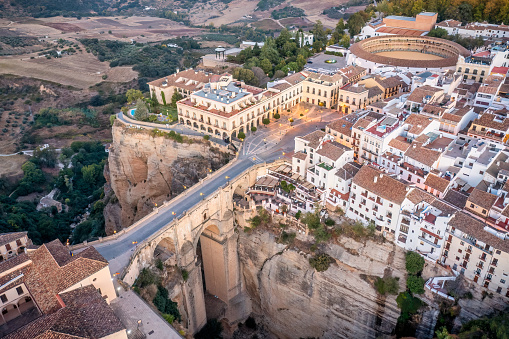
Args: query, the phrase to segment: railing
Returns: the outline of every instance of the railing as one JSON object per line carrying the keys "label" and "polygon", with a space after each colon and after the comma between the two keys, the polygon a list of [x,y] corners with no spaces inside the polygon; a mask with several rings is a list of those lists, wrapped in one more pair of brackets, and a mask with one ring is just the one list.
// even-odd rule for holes
{"label": "railing", "polygon": [[420,236],[417,238],[436,248],[440,248],[440,245],[436,244],[421,236]]}

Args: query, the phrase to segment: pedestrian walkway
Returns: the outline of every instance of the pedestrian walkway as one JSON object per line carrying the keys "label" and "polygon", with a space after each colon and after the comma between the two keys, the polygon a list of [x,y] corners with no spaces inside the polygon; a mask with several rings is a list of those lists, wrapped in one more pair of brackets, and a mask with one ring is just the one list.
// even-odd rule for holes
{"label": "pedestrian walkway", "polygon": [[147,338],[162,339],[180,339],[182,338],[175,329],[162,318],[139,297],[134,291],[130,290],[125,291],[122,287],[117,287],[117,291],[119,291],[119,296],[110,303],[114,311],[126,328],[129,338],[136,334],[136,330],[139,329]]}

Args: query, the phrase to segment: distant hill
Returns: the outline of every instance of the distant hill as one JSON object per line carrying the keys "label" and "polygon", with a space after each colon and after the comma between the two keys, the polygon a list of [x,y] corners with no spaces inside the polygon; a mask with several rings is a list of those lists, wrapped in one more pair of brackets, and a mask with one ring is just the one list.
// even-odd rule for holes
{"label": "distant hill", "polygon": [[116,14],[120,10],[141,7],[139,0],[61,0],[57,1],[51,0],[0,0],[0,16],[5,17],[27,16],[38,17],[49,17],[61,15],[66,16],[75,16],[77,17],[98,14]]}

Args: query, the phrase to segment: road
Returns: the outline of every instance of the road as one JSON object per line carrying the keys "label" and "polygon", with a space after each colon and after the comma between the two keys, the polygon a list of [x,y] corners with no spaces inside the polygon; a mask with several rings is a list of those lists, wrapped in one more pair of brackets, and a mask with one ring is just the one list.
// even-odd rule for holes
{"label": "road", "polygon": [[[176,197],[169,205],[159,208],[158,212],[135,229],[117,239],[93,246],[110,262],[112,271],[117,272],[127,265],[130,254],[138,244],[132,242],[140,242],[165,226],[174,218],[174,212],[177,216],[190,209],[200,201],[255,164],[274,160],[283,157],[283,153],[293,152],[295,136],[301,136],[324,127],[326,122],[339,118],[339,113],[332,111],[324,112],[314,105],[309,108],[304,108],[300,111],[292,111],[291,116],[294,120],[291,125],[289,121],[290,115],[283,116],[280,120],[263,127],[254,133],[250,133],[246,138],[237,160],[229,167],[218,170],[200,184],[196,184],[189,188],[190,192],[184,197]],[[303,111],[304,117],[299,116]]]}

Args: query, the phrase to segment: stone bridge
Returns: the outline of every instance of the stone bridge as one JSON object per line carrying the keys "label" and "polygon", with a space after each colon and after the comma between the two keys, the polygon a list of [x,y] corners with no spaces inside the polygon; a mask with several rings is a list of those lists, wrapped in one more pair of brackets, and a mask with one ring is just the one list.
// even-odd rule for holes
{"label": "stone bridge", "polygon": [[[269,165],[265,164],[255,165],[184,213],[181,217],[169,220],[167,225],[139,244],[132,256],[122,278],[125,283],[132,285],[143,268],[153,264],[158,257],[168,264],[175,265],[188,272],[188,278],[183,284],[184,305],[188,318],[188,328],[191,333],[195,333],[205,325],[207,321],[205,304],[204,287],[206,291],[222,300],[226,305],[226,312],[225,316],[231,324],[244,319],[249,315],[251,309],[249,299],[245,295],[237,249],[237,241],[238,235],[236,235],[233,197],[234,193],[243,195],[248,187],[254,184],[257,177],[266,174],[266,168],[281,163],[278,161]],[[201,249],[201,260],[198,254]]]}

